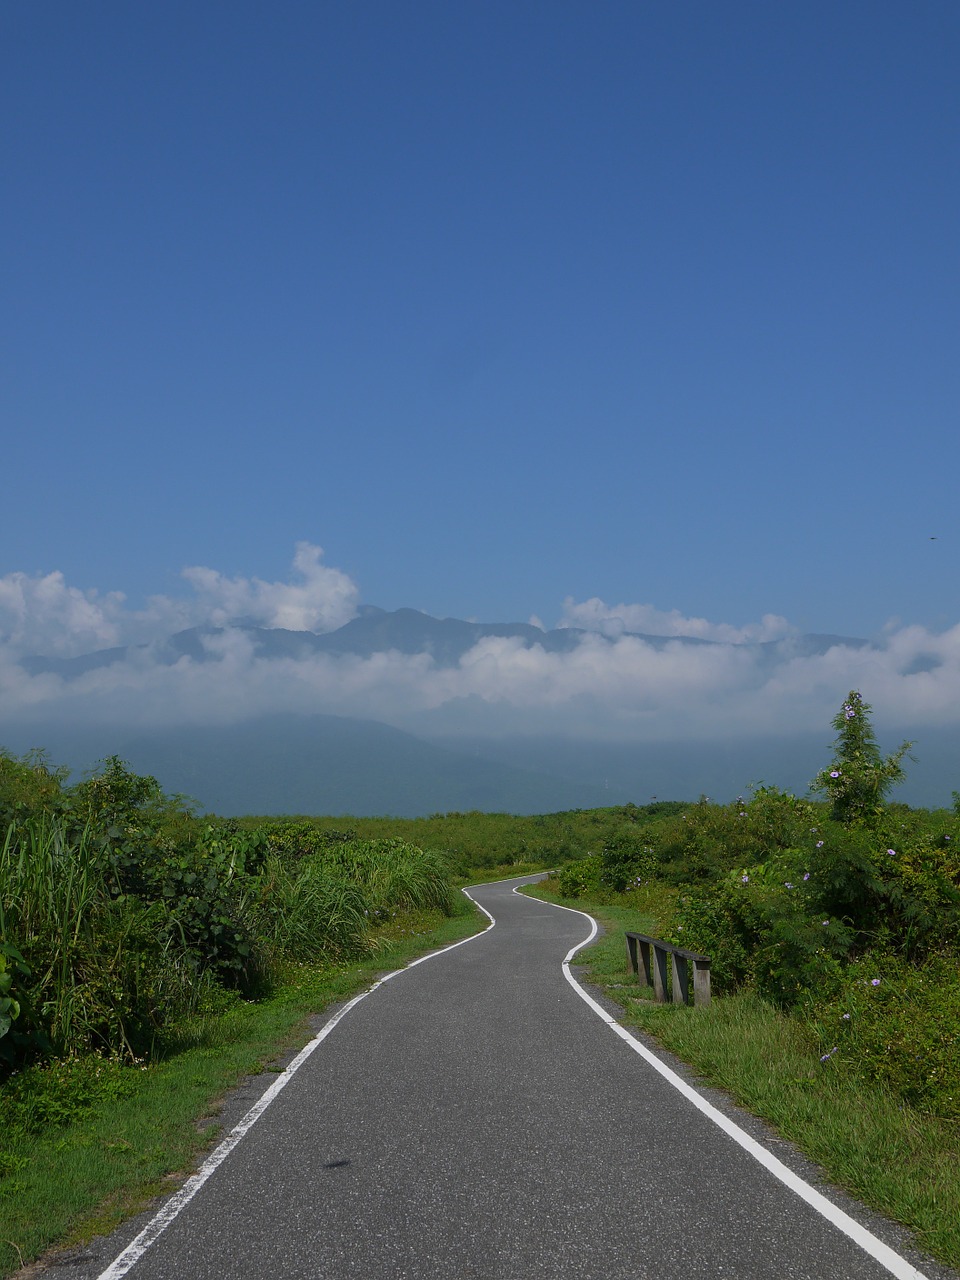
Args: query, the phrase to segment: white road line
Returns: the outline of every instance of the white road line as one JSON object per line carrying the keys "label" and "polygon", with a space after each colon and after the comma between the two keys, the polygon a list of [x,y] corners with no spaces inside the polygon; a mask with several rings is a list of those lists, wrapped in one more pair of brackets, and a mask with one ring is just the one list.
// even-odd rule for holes
{"label": "white road line", "polygon": [[528,900],[583,916],[592,925],[589,935],[569,951],[562,963],[564,977],[582,999],[624,1042],[705,1115],[785,1185],[884,1267],[899,1280],[928,1280],[924,1274],[792,1171],[758,1142],[715,1107],[640,1042],[593,999],[572,975],[569,965],[574,956],[594,938],[598,931],[598,924],[588,913],[519,894]]}
{"label": "white road line", "polygon": [[118,1280],[127,1274],[136,1263],[190,1202],[317,1048],[353,1008],[385,983],[419,965],[475,940],[494,927],[495,918],[463,889],[464,894],[488,917],[490,923],[480,932],[453,944],[422,956],[400,969],[384,975],[363,992],[351,999],[341,1010],[328,1020],[317,1034],[297,1055],[204,1162],[197,1171],[163,1206],[154,1217],[112,1263],[98,1276],[98,1280]]}

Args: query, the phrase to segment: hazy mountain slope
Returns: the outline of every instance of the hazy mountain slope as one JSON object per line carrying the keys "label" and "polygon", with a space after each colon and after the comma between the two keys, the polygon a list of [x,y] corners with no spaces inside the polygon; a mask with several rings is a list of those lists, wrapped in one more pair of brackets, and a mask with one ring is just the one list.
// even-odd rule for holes
{"label": "hazy mountain slope", "polygon": [[[612,798],[602,803],[620,803],[624,797],[641,804],[656,796],[662,799],[696,799],[701,793],[724,803],[762,783],[805,795],[814,776],[831,759],[832,732],[828,727],[824,733],[693,742],[615,743],[544,737],[479,737],[429,736],[429,741],[507,765],[518,765],[578,782],[579,786],[595,787]],[[913,739],[912,760],[905,761],[907,778],[891,797],[921,807],[950,807],[952,789],[960,789],[960,729],[927,727],[880,735],[881,749],[891,752],[905,739]]]}
{"label": "hazy mountain slope", "polygon": [[[120,754],[136,771],[156,775],[166,790],[190,794],[207,810],[225,814],[294,812],[416,815],[444,811],[476,809],[528,813],[664,799],[695,799],[701,794],[726,802],[762,782],[804,795],[812,778],[830,757],[831,733],[693,743],[606,743],[530,736],[421,738],[375,722],[328,716],[271,715],[233,726],[133,732],[128,728],[0,725],[0,745],[19,754],[34,747],[46,748],[53,763],[70,765],[77,776],[107,754]],[[950,806],[952,789],[960,789],[960,730],[928,728],[881,736],[881,746],[890,751],[906,736],[916,739],[906,781],[894,797],[924,807]]]}
{"label": "hazy mountain slope", "polygon": [[137,772],[155,775],[167,791],[189,794],[207,810],[227,815],[249,813],[305,813],[414,816],[441,811],[487,810],[532,813],[603,804],[602,787],[555,777],[426,742],[383,724],[337,717],[277,714],[226,727],[196,727],[137,733],[110,728],[45,730],[0,727],[0,744],[18,753],[37,746],[46,747],[53,763],[66,764],[79,774],[108,754],[119,754]]}

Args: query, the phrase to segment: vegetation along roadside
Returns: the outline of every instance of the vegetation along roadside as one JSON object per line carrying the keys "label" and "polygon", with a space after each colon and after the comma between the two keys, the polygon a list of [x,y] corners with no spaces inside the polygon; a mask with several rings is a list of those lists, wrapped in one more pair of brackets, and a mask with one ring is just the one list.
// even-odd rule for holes
{"label": "vegetation along roadside", "polygon": [[[215,1136],[217,1099],[237,1081],[306,1039],[306,1018],[365,987],[375,974],[480,927],[458,884],[558,867],[539,892],[595,914],[609,931],[588,953],[594,981],[623,1007],[625,1021],[644,1030],[799,1145],[839,1184],[914,1231],[922,1248],[960,1267],[960,958],[960,808],[930,812],[888,803],[908,748],[883,758],[872,736],[869,707],[852,691],[837,715],[835,756],[804,799],[761,786],[731,805],[673,802],[520,818],[502,814],[438,814],[424,819],[204,818],[114,758],[73,787],[41,757],[0,757],[0,1271],[7,1275],[54,1243],[77,1242],[111,1226],[169,1183]],[[712,955],[715,1001],[706,1010],[654,1005],[626,969],[624,928],[661,936]]]}
{"label": "vegetation along roadside", "polygon": [[[919,811],[884,802],[907,749],[883,759],[872,737],[868,706],[852,691],[835,720],[835,759],[814,781],[821,799],[794,797],[766,787],[726,807],[701,802],[665,819],[640,814],[600,850],[559,869],[546,883],[526,891],[592,913],[608,932],[579,958],[589,965],[590,979],[622,1008],[624,1022],[650,1035],[812,1157],[836,1183],[912,1231],[920,1248],[953,1267],[960,1267],[960,938],[960,796],[954,811]],[[628,968],[623,930],[634,929],[711,955],[716,999],[707,1007],[657,1004]]]}
{"label": "vegetation along roadside", "polygon": [[135,776],[117,759],[107,760],[97,775],[71,787],[42,758],[0,757],[0,1272],[8,1275],[55,1244],[80,1242],[134,1212],[215,1139],[218,1099],[244,1076],[268,1069],[286,1049],[305,1043],[309,1016],[364,989],[377,974],[471,933],[486,923],[457,889],[446,856],[393,837],[362,839],[353,834],[280,821],[251,830],[195,817],[179,799],[165,796],[154,779]]}

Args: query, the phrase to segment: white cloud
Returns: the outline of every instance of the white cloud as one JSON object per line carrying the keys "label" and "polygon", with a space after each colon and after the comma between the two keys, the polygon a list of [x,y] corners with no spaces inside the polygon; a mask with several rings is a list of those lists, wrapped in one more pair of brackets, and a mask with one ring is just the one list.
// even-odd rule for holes
{"label": "white cloud", "polygon": [[[318,653],[271,659],[262,657],[248,632],[232,628],[204,640],[208,661],[184,657],[172,664],[154,647],[132,649],[127,659],[68,680],[49,674],[31,677],[15,661],[21,653],[75,654],[140,635],[160,635],[192,622],[223,622],[239,614],[267,626],[327,629],[354,615],[358,591],[348,576],[322,565],[320,549],[302,543],[297,549],[292,583],[271,583],[192,568],[184,575],[195,591],[184,601],[158,596],[140,614],[127,610],[122,595],[78,591],[54,573],[38,579],[15,574],[0,580],[0,615],[7,643],[0,643],[0,701],[8,718],[152,725],[229,723],[268,711],[297,711],[359,716],[422,728],[442,716],[444,730],[553,732],[602,738],[671,741],[820,730],[829,738],[829,722],[849,689],[857,687],[874,707],[878,725],[960,725],[960,625],[938,635],[916,625],[890,628],[880,644],[858,647],[841,644],[814,654],[792,638],[762,649],[750,641],[771,639],[790,630],[782,619],[766,618],[748,628],[687,618],[638,605],[566,604],[567,620],[592,623],[582,641],[564,653],[510,639],[485,637],[453,667],[440,666],[427,654],[378,653],[366,658]],[[660,636],[671,626],[712,644],[692,644],[676,639],[654,644],[624,632],[636,627]],[[610,638],[608,619],[619,620],[625,630]]]}
{"label": "white cloud", "polygon": [[625,633],[656,636],[681,636],[734,644],[781,639],[793,630],[785,618],[771,614],[764,615],[760,622],[739,627],[724,623],[714,623],[702,618],[690,618],[676,610],[662,611],[649,604],[621,604],[609,606],[596,597],[578,603],[568,596],[565,601],[560,626],[580,628],[615,637]]}
{"label": "white cloud", "polygon": [[0,641],[17,653],[33,651],[59,655],[67,655],[120,644],[124,595],[116,591],[101,597],[95,590],[84,591],[67,585],[61,572],[31,577],[22,573],[12,573],[0,578]]}
{"label": "white cloud", "polygon": [[294,583],[266,582],[260,579],[229,578],[212,569],[201,567],[184,568],[182,575],[195,590],[200,608],[206,620],[217,626],[236,618],[246,618],[268,627],[323,632],[340,627],[355,615],[358,598],[357,587],[348,576],[321,563],[322,549],[306,542],[298,542],[292,566],[301,580]]}
{"label": "white cloud", "polygon": [[219,626],[241,617],[263,626],[322,632],[341,626],[355,615],[359,591],[348,575],[322,564],[322,548],[301,541],[295,548],[292,582],[267,582],[257,578],[230,578],[210,568],[195,566],[184,569],[181,575],[193,590],[189,597],[152,596],[144,610],[129,610],[122,592],[100,593],[68,586],[59,571],[33,577],[17,572],[0,578],[0,644],[16,655],[73,656],[108,647],[159,640],[180,629],[203,624]]}

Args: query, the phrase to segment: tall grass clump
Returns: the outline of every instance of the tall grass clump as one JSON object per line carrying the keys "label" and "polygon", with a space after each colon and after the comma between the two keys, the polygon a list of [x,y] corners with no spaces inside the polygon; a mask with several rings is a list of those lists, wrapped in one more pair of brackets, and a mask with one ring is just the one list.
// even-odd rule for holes
{"label": "tall grass clump", "polygon": [[420,849],[396,837],[392,839],[352,840],[331,846],[326,858],[328,864],[362,888],[368,903],[367,909],[377,918],[399,910],[438,910],[449,915],[451,910],[449,869],[442,854]]}
{"label": "tall grass clump", "polygon": [[287,978],[288,964],[325,965],[359,957],[375,948],[377,930],[404,913],[451,912],[450,868],[446,857],[398,839],[359,840],[353,831],[327,831],[310,822],[282,822],[252,827],[238,822],[197,818],[181,798],[166,796],[155,778],[133,774],[117,756],[104,761],[98,771],[73,786],[38,753],[18,760],[0,751],[0,1074],[24,1067],[33,1059],[95,1052],[132,1059],[176,1041],[176,1024],[203,1006],[217,1005],[217,990],[256,999]]}
{"label": "tall grass clump", "polygon": [[422,849],[400,838],[359,839],[353,829],[326,829],[314,822],[283,820],[264,824],[260,829],[270,850],[249,898],[249,917],[275,957],[295,960],[354,957],[373,946],[371,932],[400,913],[433,912],[452,914],[450,867],[446,854]]}
{"label": "tall grass clump", "polygon": [[273,958],[303,963],[342,959],[360,954],[366,947],[369,922],[367,900],[360,886],[351,882],[316,855],[293,861],[274,855],[265,862],[248,908],[251,923]]}
{"label": "tall grass clump", "polygon": [[104,857],[87,827],[74,831],[61,817],[42,815],[9,824],[0,851],[0,937],[9,961],[15,951],[19,1017],[0,1041],[0,1052],[7,1061],[46,1050],[64,1056],[95,1050],[119,1051],[133,1056],[142,1051],[164,1020],[191,1007],[190,975],[184,951],[164,929],[162,907],[110,892]]}

